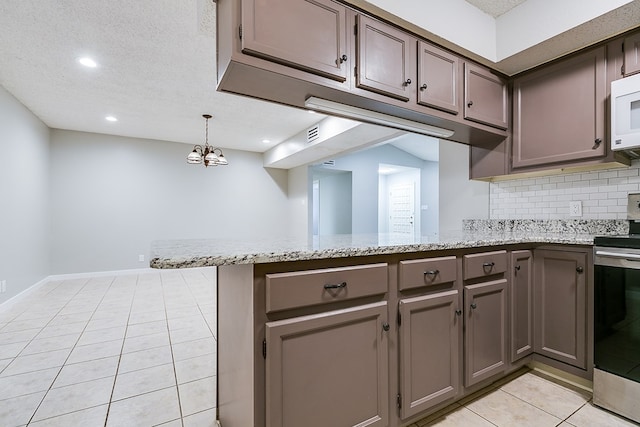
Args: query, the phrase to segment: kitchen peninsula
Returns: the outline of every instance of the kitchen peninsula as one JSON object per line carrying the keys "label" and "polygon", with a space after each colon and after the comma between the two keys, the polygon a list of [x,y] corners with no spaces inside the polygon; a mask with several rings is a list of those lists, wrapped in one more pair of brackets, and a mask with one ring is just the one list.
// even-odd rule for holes
{"label": "kitchen peninsula", "polygon": [[530,362],[540,362],[589,381],[592,376],[593,261],[592,248],[594,234],[624,234],[625,221],[467,221],[465,230],[414,239],[395,235],[360,235],[322,236],[306,241],[283,239],[243,242],[216,240],[194,240],[154,242],[152,268],[180,268],[217,266],[218,306],[218,414],[223,427],[319,425],[404,426],[488,385]]}

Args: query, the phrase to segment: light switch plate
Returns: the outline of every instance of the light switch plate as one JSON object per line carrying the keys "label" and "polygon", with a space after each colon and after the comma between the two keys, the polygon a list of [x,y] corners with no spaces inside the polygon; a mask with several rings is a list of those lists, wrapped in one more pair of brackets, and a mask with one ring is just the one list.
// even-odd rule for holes
{"label": "light switch plate", "polygon": [[640,220],[640,193],[630,193],[628,194],[627,217],[630,220]]}

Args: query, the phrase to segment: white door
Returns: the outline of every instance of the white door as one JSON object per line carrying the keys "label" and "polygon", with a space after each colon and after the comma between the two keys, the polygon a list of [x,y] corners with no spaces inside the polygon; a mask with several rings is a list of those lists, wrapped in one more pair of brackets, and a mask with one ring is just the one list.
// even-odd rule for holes
{"label": "white door", "polygon": [[414,183],[408,183],[391,186],[389,190],[389,232],[401,234],[414,235],[415,225],[415,214],[414,187]]}

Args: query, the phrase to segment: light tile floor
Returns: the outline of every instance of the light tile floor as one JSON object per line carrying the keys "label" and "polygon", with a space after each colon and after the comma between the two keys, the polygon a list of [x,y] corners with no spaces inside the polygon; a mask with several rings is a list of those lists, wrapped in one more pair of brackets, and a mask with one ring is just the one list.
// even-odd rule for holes
{"label": "light tile floor", "polygon": [[[214,336],[216,312],[215,274],[213,269],[157,271],[135,275],[52,281],[10,305],[0,305],[0,426],[113,427],[211,427],[215,425],[216,375],[216,342]],[[621,427],[638,425],[593,406],[589,393],[531,371],[520,375],[513,375],[480,392],[410,426],[467,427],[502,426]]]}
{"label": "light tile floor", "polygon": [[194,269],[190,270],[170,270],[120,276],[51,281],[14,302],[0,306],[0,426],[129,427],[157,426],[174,427],[207,427],[215,425],[216,379],[216,353],[215,330],[216,310],[215,269]]}
{"label": "light tile floor", "polygon": [[640,425],[594,406],[591,402],[591,393],[563,382],[548,377],[540,373],[523,369],[485,389],[409,426],[410,427],[496,427],[556,427],[627,427]]}

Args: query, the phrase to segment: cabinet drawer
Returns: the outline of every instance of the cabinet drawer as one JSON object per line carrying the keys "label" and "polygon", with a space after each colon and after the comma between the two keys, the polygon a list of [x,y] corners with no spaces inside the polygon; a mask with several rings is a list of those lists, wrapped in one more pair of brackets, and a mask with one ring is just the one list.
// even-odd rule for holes
{"label": "cabinet drawer", "polygon": [[507,251],[496,251],[494,252],[489,252],[467,255],[464,256],[464,280],[487,276],[506,272],[507,267]]}
{"label": "cabinet drawer", "polygon": [[266,274],[266,313],[313,305],[324,304],[380,294],[387,292],[388,275],[386,263],[366,265],[272,274]]}
{"label": "cabinet drawer", "polygon": [[455,256],[427,259],[400,261],[399,272],[399,289],[404,290],[453,282],[457,280],[456,261]]}

